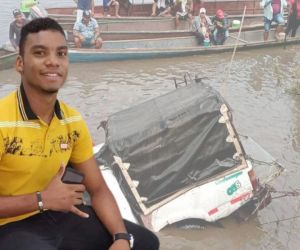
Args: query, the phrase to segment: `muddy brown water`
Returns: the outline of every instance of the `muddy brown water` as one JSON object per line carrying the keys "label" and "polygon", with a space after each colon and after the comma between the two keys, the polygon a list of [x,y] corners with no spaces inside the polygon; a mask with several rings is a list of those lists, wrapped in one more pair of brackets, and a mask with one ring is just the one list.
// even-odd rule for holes
{"label": "muddy brown water", "polygon": [[[234,124],[240,134],[250,136],[266,149],[285,166],[286,170],[283,175],[273,182],[277,190],[289,191],[299,189],[300,137],[300,127],[299,123],[300,115],[300,59],[299,46],[293,46],[286,49],[279,48],[264,50],[257,50],[246,52],[238,52],[232,65],[230,77],[228,74],[228,65],[232,54],[228,53],[210,56],[200,56],[154,60],[75,64],[71,65],[67,82],[59,94],[59,98],[76,108],[83,114],[91,131],[95,143],[104,142],[104,132],[96,129],[100,121],[104,119],[110,114],[175,89],[173,78],[181,79],[185,73],[189,72],[191,76],[197,75],[208,77],[205,81],[223,93],[233,110]],[[259,212],[258,216],[246,222],[240,223],[230,217],[221,221],[219,225],[206,225],[202,227],[180,227],[170,226],[158,233],[161,243],[161,249],[178,249],[182,250],[211,249],[297,249],[300,242],[299,233],[300,221],[297,217],[299,213],[299,197],[287,197],[274,200],[270,205]],[[19,81],[19,75],[12,69],[0,72],[0,98],[18,87]]]}

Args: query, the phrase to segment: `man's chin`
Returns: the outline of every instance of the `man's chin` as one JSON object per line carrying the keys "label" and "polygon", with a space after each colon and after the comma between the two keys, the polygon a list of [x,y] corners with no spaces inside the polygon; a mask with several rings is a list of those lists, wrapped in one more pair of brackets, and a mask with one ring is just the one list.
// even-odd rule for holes
{"label": "man's chin", "polygon": [[59,90],[60,89],[54,88],[52,89],[42,89],[42,91],[46,94],[57,94]]}

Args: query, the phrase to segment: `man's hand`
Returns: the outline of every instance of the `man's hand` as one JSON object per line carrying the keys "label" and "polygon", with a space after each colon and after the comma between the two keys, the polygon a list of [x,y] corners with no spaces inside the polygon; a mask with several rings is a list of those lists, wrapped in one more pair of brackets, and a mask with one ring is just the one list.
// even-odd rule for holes
{"label": "man's hand", "polygon": [[119,240],[114,241],[112,245],[110,246],[109,250],[130,250],[129,242],[126,240],[121,239]]}
{"label": "man's hand", "polygon": [[79,210],[76,206],[82,204],[83,200],[82,201],[83,193],[85,190],[85,186],[81,184],[67,184],[63,183],[61,179],[63,175],[65,170],[65,166],[61,165],[59,172],[55,175],[45,190],[41,192],[42,197],[44,204],[45,209],[53,210],[54,211],[71,212],[79,216],[88,219],[89,215]]}

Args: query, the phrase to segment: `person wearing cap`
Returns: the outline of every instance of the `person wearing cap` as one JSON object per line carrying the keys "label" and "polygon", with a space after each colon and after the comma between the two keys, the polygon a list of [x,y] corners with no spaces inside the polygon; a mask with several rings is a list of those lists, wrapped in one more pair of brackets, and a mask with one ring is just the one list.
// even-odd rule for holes
{"label": "person wearing cap", "polygon": [[216,12],[215,16],[214,16],[212,21],[214,26],[214,28],[212,32],[213,43],[216,45],[223,45],[229,35],[229,29],[228,31],[229,26],[227,18],[226,18],[224,13],[223,10],[219,9]]}
{"label": "person wearing cap", "polygon": [[114,7],[115,13],[115,17],[120,17],[119,12],[119,2],[116,0],[103,0],[103,4],[104,16],[111,16],[109,15],[110,7],[112,6]]}
{"label": "person wearing cap", "polygon": [[21,0],[20,9],[20,10],[25,16],[27,18],[29,17],[31,8],[32,7],[38,4],[38,1],[36,0]]}
{"label": "person wearing cap", "polygon": [[92,15],[93,17],[94,13],[94,8],[95,4],[94,0],[73,0],[77,5],[76,21],[78,22],[81,21],[83,14],[84,11],[89,11]]}
{"label": "person wearing cap", "polygon": [[193,1],[191,0],[181,0],[177,3],[178,9],[178,10],[176,13],[175,21],[175,25],[176,29],[177,29],[179,25],[179,21],[182,20],[188,20],[190,26],[192,25],[192,21],[193,15],[192,17],[193,7]]}
{"label": "person wearing cap", "polygon": [[13,10],[14,21],[10,23],[9,32],[9,39],[11,44],[17,52],[19,49],[19,47],[20,35],[22,27],[27,23],[27,21],[23,16],[20,10],[18,9],[14,9],[16,10]]}
{"label": "person wearing cap", "polygon": [[200,45],[203,45],[205,37],[206,38],[210,40],[211,34],[211,30],[213,26],[212,23],[211,19],[206,15],[206,10],[205,8],[201,8],[199,12],[199,16],[196,16],[193,22],[192,27],[192,33],[193,31],[198,41],[199,46]]}
{"label": "person wearing cap", "polygon": [[100,49],[102,45],[102,40],[100,36],[100,31],[99,26],[97,22],[94,18],[91,17],[91,13],[87,10],[82,13],[84,14],[83,15],[81,21],[76,21],[73,28],[73,32],[75,45],[77,48],[86,47],[90,47],[94,46],[95,48]]}
{"label": "person wearing cap", "polygon": [[267,41],[269,36],[269,32],[273,21],[278,24],[277,25],[275,32],[275,38],[279,40],[279,33],[282,33],[284,29],[285,21],[283,16],[284,12],[284,8],[286,8],[287,4],[286,0],[261,0],[260,3],[260,7],[264,9],[264,32],[263,37],[264,41]]}

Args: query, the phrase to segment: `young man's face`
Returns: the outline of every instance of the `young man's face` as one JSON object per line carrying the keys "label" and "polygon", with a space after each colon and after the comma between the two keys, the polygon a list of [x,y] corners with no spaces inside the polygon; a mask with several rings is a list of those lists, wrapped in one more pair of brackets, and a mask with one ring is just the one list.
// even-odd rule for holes
{"label": "young man's face", "polygon": [[22,15],[20,14],[21,15],[16,15],[15,18],[16,22],[20,23],[22,20]]}
{"label": "young man's face", "polygon": [[41,92],[50,94],[57,93],[59,89],[64,83],[66,79],[68,71],[68,50],[66,41],[63,35],[57,31],[48,30],[46,31],[41,31],[37,33],[32,33],[28,35],[24,45],[24,55],[17,58],[16,68],[18,72],[20,72],[22,79],[24,85]]}
{"label": "young man's face", "polygon": [[90,16],[83,16],[82,19],[83,23],[88,24],[90,20]]}

